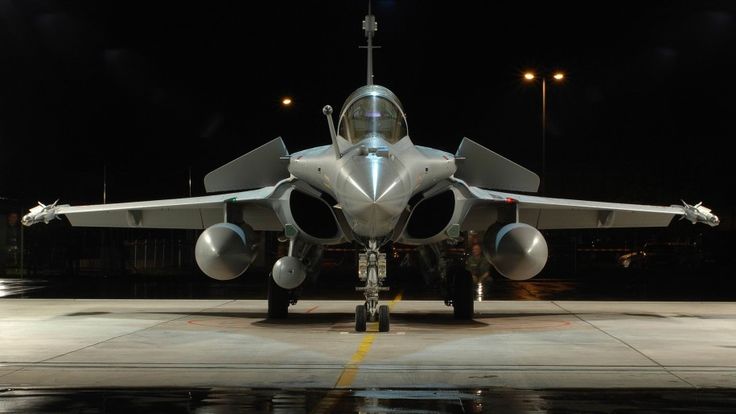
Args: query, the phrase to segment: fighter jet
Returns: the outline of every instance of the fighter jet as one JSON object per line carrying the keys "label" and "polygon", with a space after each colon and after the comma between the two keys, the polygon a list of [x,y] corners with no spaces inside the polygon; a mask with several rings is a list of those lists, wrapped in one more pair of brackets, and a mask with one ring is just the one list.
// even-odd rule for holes
{"label": "fighter jet", "polygon": [[[254,260],[262,232],[280,232],[289,242],[288,254],[274,263],[268,284],[268,315],[272,318],[285,317],[309,269],[319,258],[323,246],[350,242],[359,249],[358,276],[365,301],[355,308],[355,330],[365,332],[367,321],[378,322],[379,332],[390,329],[389,308],[379,304],[379,293],[386,290],[386,244],[392,242],[425,247],[425,251],[438,252],[442,244],[460,238],[470,230],[484,232],[483,245],[485,257],[502,276],[518,281],[536,276],[546,266],[548,246],[540,230],[565,229],[668,226],[675,216],[716,227],[720,220],[701,204],[692,205],[653,206],[552,198],[530,195],[538,191],[540,180],[535,173],[465,137],[454,154],[414,144],[409,134],[405,112],[396,94],[373,81],[373,41],[378,25],[370,10],[362,24],[367,41],[367,83],[349,95],[341,108],[336,129],[330,105],[323,108],[332,143],[290,154],[280,136],[206,175],[204,182],[208,196],[164,200],[81,206],[38,204],[22,219],[25,225],[49,221],[63,214],[73,226],[202,229],[195,247],[196,263],[207,276],[219,280],[230,280],[243,274]],[[468,274],[463,271],[453,274],[452,292],[447,302],[458,319],[473,318],[473,287]]]}

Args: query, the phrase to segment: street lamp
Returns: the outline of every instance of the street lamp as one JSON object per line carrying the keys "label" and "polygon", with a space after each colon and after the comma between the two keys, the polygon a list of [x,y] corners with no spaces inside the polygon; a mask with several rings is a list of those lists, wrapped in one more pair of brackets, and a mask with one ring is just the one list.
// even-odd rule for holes
{"label": "street lamp", "polygon": [[[541,75],[542,95],[542,111],[541,115],[542,119],[542,172],[539,192],[542,193],[545,181],[546,163],[546,81],[547,75]],[[561,82],[565,77],[564,73],[560,71],[549,74],[555,82]],[[530,82],[534,81],[538,76],[533,72],[529,71],[523,74],[524,81]]]}

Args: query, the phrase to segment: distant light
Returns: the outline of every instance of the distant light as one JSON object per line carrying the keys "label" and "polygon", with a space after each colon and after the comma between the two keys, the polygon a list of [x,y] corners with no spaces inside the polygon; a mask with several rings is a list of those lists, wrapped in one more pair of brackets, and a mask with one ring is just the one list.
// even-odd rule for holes
{"label": "distant light", "polygon": [[288,97],[284,97],[281,102],[283,106],[290,106],[292,103],[292,99]]}
{"label": "distant light", "polygon": [[564,78],[564,74],[560,72],[558,72],[554,74],[553,77],[555,80],[562,80]]}
{"label": "distant light", "polygon": [[530,72],[528,72],[523,75],[526,80],[533,80],[535,77],[534,73]]}

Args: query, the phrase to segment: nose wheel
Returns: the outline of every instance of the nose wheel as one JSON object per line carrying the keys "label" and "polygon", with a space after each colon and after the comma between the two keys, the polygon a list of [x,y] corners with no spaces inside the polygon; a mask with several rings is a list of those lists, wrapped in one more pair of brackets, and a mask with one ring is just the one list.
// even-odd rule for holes
{"label": "nose wheel", "polygon": [[367,324],[367,313],[365,305],[357,305],[355,312],[355,330],[358,332],[365,332]]}
{"label": "nose wheel", "polygon": [[[358,332],[365,332],[367,328],[368,316],[368,312],[365,305],[357,305],[355,312],[355,330]],[[390,329],[390,315],[388,305],[380,305],[377,313],[378,331],[381,332],[388,332]]]}
{"label": "nose wheel", "polygon": [[381,305],[379,308],[378,316],[379,332],[388,332],[390,329],[390,320],[389,309],[387,305]]}
{"label": "nose wheel", "polygon": [[379,332],[388,332],[390,329],[390,315],[388,306],[384,305],[378,306],[379,292],[389,290],[389,288],[382,285],[386,277],[386,257],[385,253],[379,253],[376,241],[369,241],[369,247],[366,252],[359,255],[358,272],[359,279],[365,283],[365,286],[356,287],[356,291],[360,291],[364,292],[366,304],[356,306],[355,317],[355,330],[358,332],[365,332],[367,327],[367,322],[378,322],[378,328]]}

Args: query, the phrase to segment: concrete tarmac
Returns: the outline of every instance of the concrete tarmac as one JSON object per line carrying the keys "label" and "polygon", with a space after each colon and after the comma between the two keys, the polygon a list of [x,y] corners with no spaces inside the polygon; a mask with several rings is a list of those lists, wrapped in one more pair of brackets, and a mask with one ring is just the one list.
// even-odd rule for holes
{"label": "concrete tarmac", "polygon": [[116,300],[0,299],[0,387],[14,388],[63,387],[250,387],[289,388],[509,388],[523,389],[578,388],[683,388],[736,387],[736,303],[712,302],[488,301],[476,303],[476,320],[461,323],[452,318],[452,310],[438,301],[392,301],[391,333],[378,333],[376,324],[369,324],[369,333],[353,332],[353,310],[358,301],[301,301],[290,309],[290,319],[273,322],[265,319],[266,302],[262,300]]}

